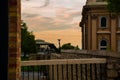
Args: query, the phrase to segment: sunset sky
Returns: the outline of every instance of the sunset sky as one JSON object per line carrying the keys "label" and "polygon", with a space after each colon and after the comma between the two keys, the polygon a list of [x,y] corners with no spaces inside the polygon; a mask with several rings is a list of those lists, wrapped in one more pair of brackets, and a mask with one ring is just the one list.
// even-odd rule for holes
{"label": "sunset sky", "polygon": [[34,34],[36,39],[41,39],[47,41],[45,42],[50,42],[55,44],[58,48],[58,40],[56,39],[61,39],[61,45],[65,43],[70,43],[75,46],[77,46],[78,45],[81,49],[81,30],[79,26],[79,22],[81,21],[81,13],[83,5],[85,5],[86,0],[20,0],[22,1],[21,6],[21,8],[22,20],[27,23],[28,29],[29,31],[33,31],[33,35]]}

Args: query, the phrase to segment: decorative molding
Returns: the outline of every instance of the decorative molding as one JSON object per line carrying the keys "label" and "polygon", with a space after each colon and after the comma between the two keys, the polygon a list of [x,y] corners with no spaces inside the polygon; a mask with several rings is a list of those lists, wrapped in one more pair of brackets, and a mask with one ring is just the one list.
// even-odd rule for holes
{"label": "decorative molding", "polygon": [[120,31],[115,32],[118,34],[120,34]]}
{"label": "decorative molding", "polygon": [[96,33],[101,34],[110,34],[112,32],[108,31],[99,31]]}
{"label": "decorative molding", "polygon": [[98,16],[94,14],[90,17],[93,19],[96,19],[97,17]]}
{"label": "decorative molding", "polygon": [[86,15],[85,20],[88,20],[88,15]]}
{"label": "decorative molding", "polygon": [[111,14],[110,17],[112,19],[116,19],[118,17],[114,14]]}

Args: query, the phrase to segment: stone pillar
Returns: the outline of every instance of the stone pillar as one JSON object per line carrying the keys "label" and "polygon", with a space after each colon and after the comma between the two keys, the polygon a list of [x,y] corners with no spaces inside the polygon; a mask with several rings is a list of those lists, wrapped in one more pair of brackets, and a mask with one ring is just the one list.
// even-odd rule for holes
{"label": "stone pillar", "polygon": [[117,42],[116,37],[116,29],[117,23],[116,25],[117,20],[116,22],[116,16],[112,15],[111,16],[111,50],[116,51],[117,51],[116,46],[116,40]]}
{"label": "stone pillar", "polygon": [[91,21],[91,26],[92,24],[91,30],[92,28],[91,35],[92,33],[91,39],[92,37],[91,42],[92,50],[96,50],[97,48],[97,37],[96,32],[97,34],[97,27],[96,29],[97,23],[97,15],[92,15],[91,18],[92,18]]}
{"label": "stone pillar", "polygon": [[91,50],[91,14],[89,14],[88,17],[88,37],[87,35],[88,39],[88,41],[87,39],[88,43],[87,50]]}
{"label": "stone pillar", "polygon": [[21,21],[21,14],[20,10],[21,8],[20,4],[21,6],[20,2],[22,1],[18,0],[9,0],[8,2],[9,6],[8,9],[9,7],[9,12],[8,16],[9,14],[9,20],[8,18],[9,22],[9,46],[8,50],[9,48],[8,53],[8,79],[11,80],[20,80],[21,70],[20,61],[21,61],[20,57],[21,51],[21,35],[20,37],[21,33],[21,25],[20,27]]}

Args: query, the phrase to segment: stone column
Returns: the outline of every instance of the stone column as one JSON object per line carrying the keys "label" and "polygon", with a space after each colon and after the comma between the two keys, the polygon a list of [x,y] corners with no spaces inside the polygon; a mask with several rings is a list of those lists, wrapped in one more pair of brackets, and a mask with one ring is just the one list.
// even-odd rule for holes
{"label": "stone column", "polygon": [[9,20],[8,18],[9,22],[9,39],[8,43],[9,41],[8,45],[9,43],[8,58],[8,79],[11,80],[20,80],[21,70],[20,61],[21,61],[20,57],[21,51],[21,35],[20,37],[21,33],[21,25],[20,27],[21,21],[21,8],[20,4],[21,6],[20,2],[22,1],[18,0],[9,0],[8,2],[9,6],[8,9],[9,7],[9,12],[8,16],[9,14]]}
{"label": "stone column", "polygon": [[91,43],[92,49],[92,50],[96,50],[97,48],[97,37],[96,32],[97,34],[97,27],[96,29],[97,23],[97,15],[92,15],[91,24],[92,22],[91,26],[92,25],[91,29],[92,29],[91,33],[92,33],[91,39],[92,37],[91,41],[92,45]]}
{"label": "stone column", "polygon": [[116,51],[117,51],[116,46],[116,40],[117,42],[116,37],[116,29],[117,23],[116,25],[117,20],[116,22],[116,16],[112,15],[111,16],[111,50]]}
{"label": "stone column", "polygon": [[90,50],[91,50],[91,14],[89,12],[88,19],[88,35],[87,33],[88,37],[87,35],[88,39],[87,41],[88,43],[87,49]]}

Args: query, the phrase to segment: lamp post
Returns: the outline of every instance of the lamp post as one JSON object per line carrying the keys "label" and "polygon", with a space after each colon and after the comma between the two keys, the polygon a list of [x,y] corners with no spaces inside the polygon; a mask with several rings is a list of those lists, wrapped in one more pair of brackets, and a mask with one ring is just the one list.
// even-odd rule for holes
{"label": "lamp post", "polygon": [[61,53],[60,43],[61,39],[58,39],[59,49],[59,53]]}

